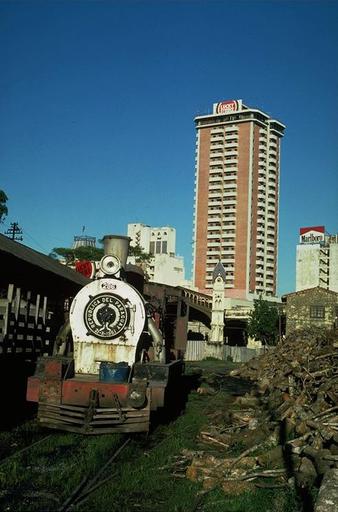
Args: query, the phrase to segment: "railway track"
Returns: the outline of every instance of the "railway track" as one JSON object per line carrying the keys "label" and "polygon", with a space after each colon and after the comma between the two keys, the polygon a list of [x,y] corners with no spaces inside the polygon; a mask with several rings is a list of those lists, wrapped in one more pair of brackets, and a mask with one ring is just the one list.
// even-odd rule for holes
{"label": "railway track", "polygon": [[[118,471],[114,470],[114,464],[122,453],[132,440],[137,451],[139,436],[131,437],[123,434],[89,437],[71,433],[55,432],[35,441],[0,460],[0,510],[20,512],[65,512],[76,510],[88,500],[94,492],[103,487],[118,476]],[[65,493],[59,481],[53,486],[53,477],[64,470],[64,461],[67,451],[69,455],[69,470],[76,467],[78,471],[77,476],[73,478]],[[76,465],[77,454],[87,450],[90,457],[83,456]],[[102,450],[102,441],[105,437],[108,441],[107,450]],[[100,458],[100,464],[91,464],[90,458]],[[68,480],[65,470],[65,482]],[[96,450],[100,453],[96,457]]]}
{"label": "railway track", "polygon": [[112,455],[109,459],[95,475],[90,479],[89,475],[85,476],[79,484],[61,506],[58,510],[58,512],[66,512],[82,504],[87,501],[91,494],[111,480],[116,476],[116,472],[112,473],[107,477],[99,481],[100,478],[113,463],[132,439],[128,436],[121,445]]}
{"label": "railway track", "polygon": [[49,434],[38,440],[24,447],[5,457],[0,460],[0,468],[7,463],[12,460],[29,450],[33,448],[52,437],[52,434]]}

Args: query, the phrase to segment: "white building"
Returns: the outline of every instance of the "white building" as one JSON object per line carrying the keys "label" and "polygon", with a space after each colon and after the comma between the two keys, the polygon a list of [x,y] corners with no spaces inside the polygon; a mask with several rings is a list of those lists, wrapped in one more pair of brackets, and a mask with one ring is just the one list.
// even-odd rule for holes
{"label": "white building", "polygon": [[297,246],[296,265],[296,291],[312,288],[319,286],[334,291],[338,292],[338,234],[334,235],[326,234],[324,226],[315,226],[315,227],[300,228],[300,240]]}
{"label": "white building", "polygon": [[[140,246],[144,252],[151,254],[152,257],[146,269],[149,276],[150,281],[173,286],[183,286],[186,284],[185,277],[183,256],[176,256],[176,230],[170,226],[160,227],[153,227],[140,223],[130,223],[128,226],[128,235],[131,239],[131,246]],[[129,261],[133,263],[133,257],[129,257]]]}

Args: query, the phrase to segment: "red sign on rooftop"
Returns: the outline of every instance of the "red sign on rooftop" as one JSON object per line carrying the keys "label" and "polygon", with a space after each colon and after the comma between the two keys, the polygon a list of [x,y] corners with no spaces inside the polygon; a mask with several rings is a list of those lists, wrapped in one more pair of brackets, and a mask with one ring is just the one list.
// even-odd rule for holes
{"label": "red sign on rooftop", "polygon": [[323,226],[311,226],[313,227],[308,227],[300,228],[300,243],[305,244],[315,244],[324,241],[325,237],[325,227]]}
{"label": "red sign on rooftop", "polygon": [[227,100],[216,104],[216,106],[215,113],[219,114],[235,112],[236,111],[241,110],[241,100]]}

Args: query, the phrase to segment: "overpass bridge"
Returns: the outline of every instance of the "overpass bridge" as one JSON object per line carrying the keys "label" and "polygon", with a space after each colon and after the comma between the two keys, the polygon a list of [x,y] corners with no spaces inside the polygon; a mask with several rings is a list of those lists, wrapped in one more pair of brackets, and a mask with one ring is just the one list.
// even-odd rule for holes
{"label": "overpass bridge", "polygon": [[[183,350],[187,341],[188,322],[196,321],[200,322],[208,328],[211,328],[212,302],[212,296],[193,290],[183,287],[175,287],[152,282],[147,282],[145,286],[144,292],[149,301],[157,305],[162,304],[162,308],[166,306],[167,312],[171,309],[175,325],[174,329],[175,345]],[[243,344],[245,341],[245,332],[250,312],[252,308],[247,306],[235,305],[226,308],[224,312],[225,334],[230,344]],[[170,336],[174,335],[171,331]]]}

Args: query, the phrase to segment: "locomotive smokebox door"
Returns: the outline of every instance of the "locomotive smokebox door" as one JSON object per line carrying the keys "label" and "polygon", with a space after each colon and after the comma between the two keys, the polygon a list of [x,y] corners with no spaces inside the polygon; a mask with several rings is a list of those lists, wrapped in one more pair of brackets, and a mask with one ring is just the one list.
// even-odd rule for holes
{"label": "locomotive smokebox door", "polygon": [[70,321],[74,344],[75,373],[98,374],[100,361],[124,361],[131,365],[135,362],[135,356],[137,344],[144,327],[146,318],[144,303],[143,299],[134,288],[122,281],[112,278],[102,278],[94,281],[84,287],[75,297],[70,312]]}

